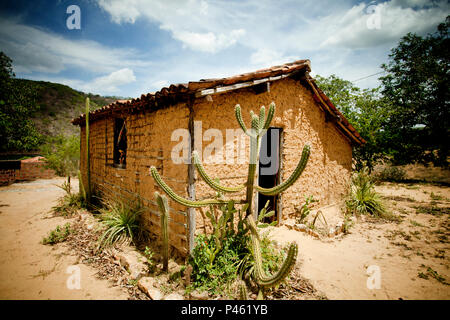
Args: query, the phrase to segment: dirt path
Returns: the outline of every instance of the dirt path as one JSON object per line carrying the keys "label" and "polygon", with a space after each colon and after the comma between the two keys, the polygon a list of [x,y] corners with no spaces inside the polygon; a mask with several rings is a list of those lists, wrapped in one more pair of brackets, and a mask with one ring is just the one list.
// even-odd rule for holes
{"label": "dirt path", "polygon": [[[359,220],[350,230],[350,234],[331,239],[317,240],[306,234],[282,227],[271,229],[272,238],[281,243],[297,241],[299,245],[299,261],[297,267],[302,277],[309,279],[316,289],[330,299],[450,299],[450,276],[448,251],[450,194],[450,188],[427,185],[384,184],[377,187],[393,212],[401,217],[402,222],[376,222]],[[99,279],[95,276],[96,270],[79,262],[76,256],[68,255],[69,250],[64,243],[51,246],[41,244],[41,239],[58,225],[65,225],[69,220],[49,214],[50,209],[65,192],[55,185],[62,185],[63,179],[54,179],[16,184],[0,188],[0,299],[128,299],[128,294],[124,289],[113,286],[108,281]],[[79,266],[81,273],[81,289],[68,289],[66,282],[71,275],[66,270],[72,265]],[[380,271],[380,288],[369,289],[367,285],[369,265]]]}
{"label": "dirt path", "polygon": [[[65,179],[59,178],[48,180],[40,180],[24,183],[17,183],[7,187],[0,187],[0,299],[127,299],[128,295],[125,291],[117,287],[112,287],[108,281],[99,279],[95,276],[96,270],[78,262],[77,257],[68,254],[68,250],[63,243],[52,246],[40,244],[41,240],[45,236],[58,225],[63,225],[70,220],[58,217],[53,217],[48,213],[58,198],[65,193],[55,185],[61,185]],[[66,282],[74,273],[67,273],[69,266],[78,266],[80,271],[81,289],[68,289]]]}
{"label": "dirt path", "polygon": [[[381,193],[394,213],[401,216],[402,222],[398,223],[393,222],[385,223],[379,222],[359,221],[350,229],[351,233],[335,239],[318,240],[306,234],[282,227],[271,230],[272,238],[283,244],[295,240],[299,246],[299,269],[302,276],[310,280],[316,289],[322,292],[330,299],[450,299],[450,261],[448,256],[450,229],[448,214],[450,213],[450,188],[427,185],[404,185],[387,183],[376,188]],[[369,289],[367,283],[369,276],[367,272],[370,265],[380,271],[380,289]],[[437,272],[436,277],[441,276],[440,281],[433,277],[433,271]]]}

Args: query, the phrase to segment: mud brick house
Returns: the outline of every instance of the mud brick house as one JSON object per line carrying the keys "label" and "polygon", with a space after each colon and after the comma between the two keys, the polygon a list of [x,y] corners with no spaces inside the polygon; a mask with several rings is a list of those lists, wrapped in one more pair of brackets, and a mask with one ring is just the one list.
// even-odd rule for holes
{"label": "mud brick house", "polygon": [[[220,150],[209,152],[218,139],[228,139],[221,145],[226,149],[242,142],[238,136],[228,137],[229,129],[240,129],[234,114],[234,106],[240,103],[245,123],[250,124],[250,110],[258,111],[262,105],[268,106],[273,100],[277,106],[271,129],[262,142],[262,149],[276,166],[276,170],[266,175],[260,174],[258,179],[261,186],[270,187],[288,177],[297,164],[304,144],[309,143],[313,149],[307,167],[297,182],[280,196],[267,199],[257,197],[255,209],[261,208],[268,199],[276,214],[276,218],[279,222],[295,213],[295,207],[303,203],[305,195],[313,195],[323,206],[339,202],[347,190],[352,164],[352,147],[365,142],[316,84],[309,74],[310,70],[310,60],[301,60],[228,78],[208,79],[165,87],[155,93],[149,93],[131,101],[119,101],[90,113],[90,138],[91,180],[93,187],[107,197],[127,199],[133,201],[140,199],[147,209],[144,218],[146,225],[150,231],[159,234],[159,215],[153,192],[158,189],[148,170],[153,165],[157,168],[163,179],[176,193],[187,198],[198,199],[207,198],[215,194],[197,175],[192,165],[187,162],[173,161],[173,151],[178,153],[181,139],[175,132],[185,131],[189,133],[190,144],[202,154],[205,170],[213,177],[230,186],[246,182],[248,163],[237,161],[207,161],[220,154]],[[185,255],[193,246],[194,232],[203,226],[204,220],[200,211],[186,208],[169,200],[171,208],[170,231],[170,244]],[[81,155],[85,153],[85,114],[71,121],[81,127]],[[82,155],[81,168],[83,179],[86,182],[86,159]],[[237,160],[238,155],[236,151],[230,158]],[[185,153],[188,159],[190,152],[188,147]],[[247,154],[249,146],[248,140],[245,146]],[[260,173],[265,164],[260,162]],[[248,153],[244,158],[248,161]]]}

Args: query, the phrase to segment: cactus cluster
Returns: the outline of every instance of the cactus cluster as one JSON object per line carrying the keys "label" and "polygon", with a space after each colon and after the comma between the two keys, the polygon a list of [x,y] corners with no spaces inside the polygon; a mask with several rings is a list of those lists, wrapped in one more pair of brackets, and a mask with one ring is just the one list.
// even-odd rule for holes
{"label": "cactus cluster", "polygon": [[[188,207],[198,208],[208,206],[232,204],[244,204],[246,215],[245,223],[247,226],[244,232],[250,232],[252,254],[255,262],[255,267],[253,272],[253,276],[260,289],[260,294],[268,288],[277,286],[290,272],[296,260],[298,249],[296,244],[292,243],[289,248],[287,257],[279,270],[276,274],[270,276],[266,275],[262,267],[262,262],[259,237],[255,221],[252,215],[253,210],[252,206],[254,193],[258,192],[265,195],[275,196],[292,186],[301,175],[307,164],[310,153],[310,148],[308,144],[304,146],[301,157],[295,169],[289,178],[280,184],[272,188],[263,188],[255,184],[257,168],[259,160],[260,145],[261,139],[266,133],[269,128],[275,112],[275,104],[272,102],[269,106],[267,114],[264,105],[261,108],[258,116],[251,110],[251,126],[248,130],[242,118],[241,108],[238,103],[235,107],[235,115],[238,123],[243,131],[250,139],[250,155],[247,180],[244,184],[232,187],[222,185],[217,180],[210,177],[205,170],[199,158],[197,151],[192,151],[192,156],[193,164],[197,170],[200,176],[209,186],[220,194],[238,193],[246,189],[246,200],[232,199],[227,200],[222,198],[199,200],[194,200],[186,199],[176,194],[162,179],[155,167],[151,167],[150,172],[158,186],[174,201]],[[214,217],[210,216],[215,230],[217,240],[219,243],[223,234],[220,228],[224,228],[225,225],[219,226],[219,221]],[[241,298],[246,297],[246,292],[241,287]],[[224,217],[221,223],[225,221],[229,221],[230,217]],[[227,210],[234,214],[235,210]],[[216,247],[220,248],[220,244]]]}

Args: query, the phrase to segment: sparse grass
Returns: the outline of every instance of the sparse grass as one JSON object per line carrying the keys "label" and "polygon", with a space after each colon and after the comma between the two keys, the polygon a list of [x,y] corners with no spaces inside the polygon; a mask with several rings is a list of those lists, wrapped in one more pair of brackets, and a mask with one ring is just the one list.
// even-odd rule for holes
{"label": "sparse grass", "polygon": [[[427,267],[427,275],[428,275],[432,277],[441,283],[445,285],[449,285],[449,283],[447,283],[445,278],[440,275],[439,274],[438,272],[434,270],[430,267]],[[429,279],[427,278],[429,277],[425,278],[423,279]]]}
{"label": "sparse grass", "polygon": [[52,208],[52,212],[59,215],[66,216],[70,216],[77,212],[80,208],[85,207],[85,201],[80,193],[71,193],[70,176],[67,181],[66,181],[60,186],[58,186],[66,192],[64,196],[58,199],[58,204]]}
{"label": "sparse grass", "polygon": [[450,213],[450,208],[446,207],[437,207],[435,203],[431,203],[431,205],[429,206],[415,206],[412,208],[416,209],[416,214],[428,214],[436,216],[440,216],[441,215]]}
{"label": "sparse grass", "polygon": [[422,224],[413,220],[410,220],[411,225],[417,227],[424,227],[426,226]]}
{"label": "sparse grass", "polygon": [[62,227],[58,225],[55,229],[50,232],[48,236],[43,238],[42,243],[43,245],[49,244],[51,245],[65,241],[71,232],[70,225],[71,224],[67,223]]}
{"label": "sparse grass", "polygon": [[449,200],[445,197],[439,194],[431,192],[430,197],[433,201],[447,201]]}

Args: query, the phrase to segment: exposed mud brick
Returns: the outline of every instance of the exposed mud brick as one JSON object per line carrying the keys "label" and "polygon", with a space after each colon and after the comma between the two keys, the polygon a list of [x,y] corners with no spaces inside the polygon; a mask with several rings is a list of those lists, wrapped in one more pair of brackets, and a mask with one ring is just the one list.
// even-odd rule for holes
{"label": "exposed mud brick", "polygon": [[[276,111],[271,127],[282,128],[281,182],[289,177],[299,161],[304,144],[309,143],[312,150],[307,167],[297,182],[282,194],[282,220],[295,213],[295,207],[301,205],[306,194],[319,200],[319,207],[340,201],[347,190],[351,172],[352,150],[350,139],[332,122],[326,120],[325,113],[313,96],[313,92],[297,80],[286,78],[271,82],[270,91],[257,94],[250,87],[213,95],[213,99],[195,99],[191,113],[185,101],[149,112],[150,107],[134,114],[111,114],[93,121],[90,125],[91,170],[93,189],[101,190],[106,197],[117,199],[140,200],[149,210],[145,211],[146,225],[151,232],[159,234],[159,215],[154,198],[154,191],[163,192],[156,185],[149,173],[150,166],[155,166],[166,183],[180,196],[188,197],[188,165],[184,163],[175,163],[172,158],[172,151],[182,140],[179,135],[172,135],[177,129],[187,131],[189,127],[189,117],[201,124],[201,131],[195,137],[195,147],[201,154],[205,169],[213,178],[219,178],[222,184],[234,186],[244,183],[247,179],[249,144],[248,137],[232,133],[240,133],[234,114],[234,106],[240,103],[245,124],[250,127],[250,110],[258,112],[262,105],[268,106],[272,101],[276,103]],[[186,254],[187,250],[188,222],[186,208],[169,199],[171,210],[169,244]],[[126,168],[121,169],[114,167],[114,117],[124,117],[127,128],[127,151]],[[195,193],[197,199],[214,197],[216,193],[195,174]],[[83,181],[86,181],[85,138],[85,127],[81,125],[81,169]],[[207,219],[196,209],[196,228],[210,230]],[[243,156],[238,157],[237,147],[242,137],[245,145]],[[217,129],[221,136],[208,137],[208,129]],[[215,139],[220,139],[221,150],[214,150],[210,144],[216,143]],[[233,198],[244,198],[245,192],[233,196]]]}

